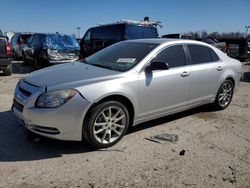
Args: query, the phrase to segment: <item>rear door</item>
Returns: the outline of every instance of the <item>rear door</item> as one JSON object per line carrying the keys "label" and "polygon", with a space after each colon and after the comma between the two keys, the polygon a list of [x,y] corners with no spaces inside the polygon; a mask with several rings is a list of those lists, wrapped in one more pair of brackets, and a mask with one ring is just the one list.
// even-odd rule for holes
{"label": "rear door", "polygon": [[220,60],[216,53],[209,47],[201,45],[193,44],[187,44],[186,47],[189,53],[190,60],[189,61],[191,68],[191,75],[192,81],[191,79],[190,100],[190,104],[200,103],[206,101],[207,101],[215,97],[217,92],[219,78],[223,71],[223,64]]}

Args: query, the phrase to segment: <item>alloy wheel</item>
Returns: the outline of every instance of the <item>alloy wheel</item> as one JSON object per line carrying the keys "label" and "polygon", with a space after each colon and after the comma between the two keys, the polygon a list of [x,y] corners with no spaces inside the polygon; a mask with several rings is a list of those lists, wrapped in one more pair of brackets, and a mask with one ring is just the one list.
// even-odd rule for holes
{"label": "alloy wheel", "polygon": [[225,82],[222,86],[219,93],[218,97],[218,101],[219,103],[222,107],[226,107],[230,102],[232,98],[233,92],[233,88],[231,84],[227,82]]}
{"label": "alloy wheel", "polygon": [[127,122],[127,119],[125,113],[122,108],[120,108],[116,106],[109,106],[101,111],[97,116],[97,117],[94,122],[93,129],[94,136],[97,141],[102,144],[108,144],[114,142],[119,138],[120,138],[125,130]]}

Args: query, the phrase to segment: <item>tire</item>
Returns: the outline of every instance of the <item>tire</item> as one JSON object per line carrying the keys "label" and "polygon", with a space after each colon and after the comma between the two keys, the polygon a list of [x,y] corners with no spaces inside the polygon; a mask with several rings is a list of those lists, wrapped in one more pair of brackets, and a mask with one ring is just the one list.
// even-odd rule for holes
{"label": "tire", "polygon": [[92,108],[88,114],[86,119],[83,125],[83,136],[89,143],[89,144],[98,149],[110,147],[120,141],[126,132],[129,125],[129,114],[127,109],[122,103],[115,101],[108,101],[99,104]]}
{"label": "tire", "polygon": [[218,110],[222,110],[228,107],[231,102],[233,95],[234,85],[231,80],[225,80],[222,84],[219,89],[214,103],[214,107]]}
{"label": "tire", "polygon": [[9,66],[3,68],[3,75],[6,76],[10,76],[12,73],[12,64],[7,65]]}

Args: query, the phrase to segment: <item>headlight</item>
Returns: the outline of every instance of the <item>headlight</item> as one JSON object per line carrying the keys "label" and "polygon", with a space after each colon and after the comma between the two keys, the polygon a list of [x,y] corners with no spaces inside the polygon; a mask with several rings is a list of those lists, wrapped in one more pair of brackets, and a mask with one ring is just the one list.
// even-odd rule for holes
{"label": "headlight", "polygon": [[72,89],[70,90],[64,90],[47,93],[43,94],[39,96],[36,102],[36,106],[38,107],[45,108],[55,108],[60,106],[64,104],[70,100],[77,92],[77,91]]}

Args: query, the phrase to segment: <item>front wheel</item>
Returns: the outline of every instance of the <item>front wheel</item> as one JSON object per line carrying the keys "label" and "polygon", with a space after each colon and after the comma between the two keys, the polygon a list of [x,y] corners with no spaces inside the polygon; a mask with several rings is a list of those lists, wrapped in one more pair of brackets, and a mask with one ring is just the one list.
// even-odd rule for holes
{"label": "front wheel", "polygon": [[228,80],[224,81],[223,83],[220,87],[217,94],[214,104],[216,108],[216,109],[221,110],[227,108],[231,101],[233,96],[233,91],[234,87],[232,81]]}
{"label": "front wheel", "polygon": [[129,123],[129,114],[127,109],[122,103],[115,101],[108,101],[99,104],[92,109],[89,114],[86,121],[84,123],[83,132],[84,130],[83,134],[86,140],[93,146],[97,148],[106,148],[111,146],[117,143],[124,135],[128,127]]}

